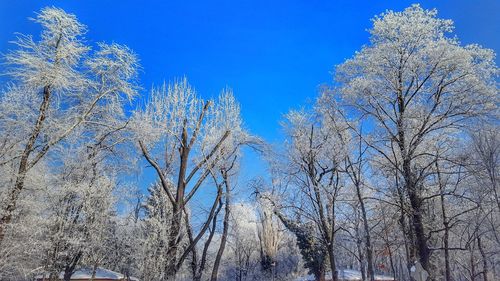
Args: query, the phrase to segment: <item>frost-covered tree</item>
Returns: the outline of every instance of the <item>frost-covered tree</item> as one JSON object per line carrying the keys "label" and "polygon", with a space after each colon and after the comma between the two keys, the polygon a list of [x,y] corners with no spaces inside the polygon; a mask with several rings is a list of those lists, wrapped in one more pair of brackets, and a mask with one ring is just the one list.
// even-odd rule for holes
{"label": "frost-covered tree", "polygon": [[[53,177],[52,188],[46,190],[47,209],[42,213],[48,220],[48,228],[45,233],[45,239],[50,242],[43,257],[45,261],[45,270],[51,274],[51,278],[57,278],[60,272],[64,271],[64,277],[67,281],[75,270],[81,265],[85,265],[95,269],[107,263],[115,226],[115,215],[116,197],[114,193],[117,188],[117,178],[122,165],[115,162],[114,155],[120,155],[120,149],[118,145],[124,137],[115,130],[114,132],[93,130],[93,138],[71,137],[66,142],[67,146],[58,149],[58,159],[61,165],[53,165],[52,170]],[[123,164],[127,163],[124,157],[119,157]]]}
{"label": "frost-covered tree", "polygon": [[429,227],[425,225],[425,182],[436,159],[436,152],[443,141],[447,141],[457,136],[461,128],[474,118],[491,112],[499,101],[495,80],[497,69],[494,62],[494,51],[475,45],[462,46],[456,38],[447,35],[453,30],[453,21],[436,18],[436,10],[425,10],[416,4],[400,12],[389,11],[373,19],[373,27],[370,31],[370,43],[355,55],[337,68],[336,72],[344,100],[352,105],[375,126],[374,132],[375,138],[369,141],[370,147],[379,153],[380,161],[395,171],[404,189],[404,194],[409,202],[411,229],[415,239],[411,246],[415,251],[411,259],[420,261],[425,269],[432,273],[436,270],[431,260],[432,252],[429,239]]}
{"label": "frost-covered tree", "polygon": [[335,253],[335,235],[338,230],[336,213],[341,190],[344,184],[341,173],[341,167],[345,154],[345,150],[338,136],[346,133],[329,127],[331,121],[321,113],[301,111],[291,111],[287,116],[289,124],[286,128],[290,141],[290,145],[287,150],[287,165],[290,169],[289,171],[291,182],[300,196],[301,203],[292,205],[291,210],[304,218],[315,226],[320,243],[327,253],[333,280],[338,280],[337,273],[337,263]]}
{"label": "frost-covered tree", "polygon": [[[312,107],[288,112],[283,123],[285,140],[273,149],[247,133],[242,123],[240,107],[230,89],[211,99],[203,99],[184,78],[153,89],[144,101],[133,105],[132,115],[123,106],[137,95],[137,58],[127,47],[114,44],[90,44],[83,38],[87,29],[73,15],[56,8],[43,8],[33,21],[41,26],[41,36],[17,35],[13,50],[6,55],[1,69],[6,81],[0,91],[0,280],[31,280],[40,273],[55,281],[61,273],[66,281],[80,266],[95,271],[101,266],[145,281],[200,280],[293,280],[308,270],[316,280],[341,279],[337,274],[348,268],[359,268],[361,280],[375,280],[375,274],[391,274],[398,280],[410,280],[411,268],[418,260],[435,280],[497,280],[500,269],[500,190],[497,182],[499,162],[497,69],[494,52],[476,45],[463,46],[453,34],[453,22],[437,18],[437,12],[414,5],[401,12],[388,11],[374,18],[369,43],[336,69],[335,87],[326,87]],[[269,161],[269,173],[251,184],[256,201],[240,202],[238,188],[243,146],[255,147]],[[146,165],[153,173],[153,183],[146,193],[128,183],[134,167]]]}
{"label": "frost-covered tree", "polygon": [[[213,264],[210,281],[218,281],[219,270],[232,224],[231,218],[232,216],[231,210],[233,207],[233,191],[236,187],[237,177],[239,173],[243,146],[259,146],[262,142],[257,138],[250,135],[246,130],[242,129],[241,119],[239,121],[239,106],[235,104],[235,100],[230,92],[225,92],[219,98],[219,102],[223,110],[219,110],[223,114],[218,118],[237,124],[240,129],[235,131],[221,147],[217,162],[210,171],[211,176],[219,191],[223,191],[223,202],[221,198],[219,209],[223,204],[224,208],[224,214],[222,224],[222,231],[219,246]],[[211,238],[205,242],[205,247],[203,253],[205,255],[202,259],[206,259],[206,254]],[[214,222],[212,226],[212,236],[216,226],[216,216],[214,216]],[[235,108],[232,110],[226,110],[230,108]],[[238,114],[234,114],[235,109]],[[198,277],[201,279],[201,275]]]}
{"label": "frost-covered tree", "polygon": [[0,161],[1,165],[14,165],[13,180],[3,197],[0,215],[0,244],[3,240],[6,228],[15,215],[18,203],[22,197],[28,173],[57,146],[60,145],[77,131],[82,134],[88,126],[113,127],[115,118],[123,114],[122,103],[126,100],[131,100],[136,94],[135,79],[138,59],[127,47],[116,44],[99,43],[97,50],[92,52],[90,46],[84,44],[83,38],[86,28],[75,16],[56,8],[43,8],[34,21],[42,26],[42,32],[38,40],[29,35],[18,35],[15,44],[18,48],[6,55],[7,74],[12,78],[7,89],[2,92],[2,118],[0,118],[0,127],[12,137],[3,148]]}
{"label": "frost-covered tree", "polygon": [[[47,208],[49,204],[46,194],[46,190],[51,187],[53,177],[50,173],[47,163],[42,163],[33,169],[31,175],[27,178],[26,185],[29,190],[23,198],[19,202],[17,211],[19,215],[9,225],[7,229],[9,234],[5,236],[0,252],[0,280],[28,280],[36,269],[43,266],[43,262],[40,258],[41,254],[47,247],[47,242],[45,232],[50,223],[46,218],[40,216]],[[12,183],[12,178],[9,173],[13,170],[8,166],[0,166],[0,172],[6,177],[0,177],[8,183]],[[0,191],[0,196],[4,195],[6,190],[11,185],[2,185]]]}
{"label": "frost-covered tree", "polygon": [[259,207],[258,212],[258,236],[260,244],[260,261],[262,270],[273,277],[277,274],[276,269],[278,260],[278,256],[281,245],[285,239],[284,229],[278,218],[274,213],[274,208],[271,202],[267,199],[264,198],[267,196],[262,196],[257,198]]}
{"label": "frost-covered tree", "polygon": [[236,203],[231,207],[230,222],[230,227],[228,235],[228,242],[229,250],[226,256],[227,261],[230,265],[226,268],[227,272],[227,279],[232,280],[244,281],[250,279],[258,268],[258,239],[257,235],[256,214],[254,207],[250,204],[246,203]]}
{"label": "frost-covered tree", "polygon": [[325,119],[325,127],[336,136],[341,156],[342,167],[340,169],[349,184],[348,195],[354,203],[349,204],[353,207],[354,215],[349,219],[351,226],[354,226],[356,241],[358,248],[358,258],[360,262],[360,269],[362,274],[362,280],[365,280],[365,266],[369,281],[374,281],[374,277],[375,273],[373,265],[373,248],[371,240],[368,203],[366,198],[370,192],[369,187],[369,182],[366,178],[369,168],[367,164],[368,160],[367,157],[368,147],[363,141],[363,136],[362,126],[354,120],[348,120],[344,111],[337,101],[337,97],[326,89],[321,95],[317,102],[317,107]]}
{"label": "frost-covered tree", "polygon": [[[225,91],[215,100],[204,100],[200,98],[189,84],[185,78],[174,83],[153,90],[144,108],[135,112],[133,121],[137,140],[141,152],[148,164],[152,166],[165,193],[172,206],[172,215],[169,225],[169,239],[167,247],[167,265],[164,273],[170,278],[175,278],[176,274],[189,254],[206,232],[215,213],[222,193],[216,192],[215,198],[209,209],[207,218],[202,225],[198,234],[192,234],[193,239],[184,248],[180,243],[182,235],[188,235],[181,230],[187,219],[186,207],[195,196],[206,181],[211,172],[223,158],[225,151],[231,151],[232,141],[242,129],[239,107],[230,91]],[[172,181],[175,187],[170,188]]]}
{"label": "frost-covered tree", "polygon": [[[483,280],[493,280],[497,278],[498,266],[497,261],[500,257],[500,241],[499,237],[500,221],[500,209],[498,203],[498,195],[500,191],[496,182],[499,171],[498,167],[500,158],[498,131],[496,127],[484,126],[471,133],[471,137],[465,146],[467,150],[460,152],[466,162],[463,174],[467,175],[463,181],[464,197],[468,199],[470,212],[464,212],[465,203],[460,204],[460,208],[449,207],[450,210],[443,210],[443,214],[448,213],[450,227],[449,238],[452,250],[457,241],[457,235],[461,241],[467,241],[466,247],[470,256],[469,261],[451,251],[448,259],[450,275],[456,278],[457,274],[453,274],[453,266],[459,263],[461,267],[460,272],[465,275],[481,275]],[[449,177],[447,173],[442,172],[443,182]],[[457,223],[458,219],[468,222],[464,224]],[[448,205],[457,205],[452,200]],[[456,213],[461,214],[457,218]],[[458,224],[457,228],[454,224]]]}
{"label": "frost-covered tree", "polygon": [[328,116],[318,109],[306,110],[292,111],[286,115],[287,121],[283,123],[287,137],[287,144],[282,156],[283,162],[278,165],[278,177],[272,181],[283,181],[287,182],[281,187],[280,198],[275,195],[269,199],[274,202],[275,212],[286,227],[296,235],[298,245],[302,252],[306,267],[314,274],[317,280],[324,280],[327,267],[324,262],[328,261],[333,280],[337,280],[336,235],[340,228],[337,222],[337,213],[339,206],[339,200],[344,182],[342,174],[346,150],[339,137],[347,133],[345,129],[335,127]]}

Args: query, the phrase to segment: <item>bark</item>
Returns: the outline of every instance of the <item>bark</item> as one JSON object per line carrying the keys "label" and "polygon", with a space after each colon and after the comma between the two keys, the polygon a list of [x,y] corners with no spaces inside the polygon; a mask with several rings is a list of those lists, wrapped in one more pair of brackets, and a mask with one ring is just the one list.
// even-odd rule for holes
{"label": "bark", "polygon": [[[418,142],[413,143],[413,144],[410,148],[408,143],[405,124],[407,101],[405,99],[403,91],[403,80],[402,67],[400,63],[398,71],[398,88],[396,94],[396,101],[398,113],[396,122],[397,132],[397,137],[395,137],[401,155],[402,167],[400,167],[404,181],[405,187],[411,207],[411,225],[415,240],[414,246],[420,262],[425,270],[432,275],[430,260],[431,253],[429,248],[427,239],[425,234],[425,230],[423,222],[423,215],[422,202],[418,188],[419,187],[412,168],[412,154],[415,150]],[[421,139],[423,135],[421,133],[416,139]]]}
{"label": "bark", "polygon": [[470,269],[471,267],[470,274],[470,280],[475,280],[476,274],[476,267],[475,262],[474,251],[471,244],[469,251],[470,257]]}
{"label": "bark", "polygon": [[410,269],[412,265],[412,259],[414,256],[414,251],[413,247],[410,247],[410,244],[412,244],[412,240],[410,231],[408,229],[406,221],[404,198],[403,197],[402,190],[400,189],[398,183],[397,186],[397,190],[399,201],[400,214],[398,222],[401,228],[403,235],[406,259],[406,269],[409,276],[410,272]]}
{"label": "bark", "polygon": [[[411,208],[411,224],[415,240],[414,246],[420,262],[425,270],[430,274],[433,272],[431,267],[430,260],[431,253],[426,236],[423,220],[423,214],[422,201],[418,189],[418,184],[415,179],[415,177],[411,168],[411,157],[407,154],[407,150],[405,142],[405,134],[401,119],[398,123],[399,146],[402,154],[403,162],[402,167],[404,182]],[[400,110],[402,116],[405,110]]]}
{"label": "bark", "polygon": [[[365,271],[366,271],[364,259],[364,256],[362,248],[362,242],[360,238],[358,237],[357,236],[356,242],[359,259],[360,265],[361,276],[361,280],[364,281],[366,280],[366,276]],[[359,237],[359,234],[358,235]]]}
{"label": "bark", "polygon": [[220,202],[222,194],[221,190],[219,189],[216,197],[212,206],[210,210],[209,215],[201,229],[197,235],[192,241],[183,252],[181,256],[178,258],[177,263],[175,266],[175,274],[180,269],[184,261],[187,257],[190,252],[194,249],[199,241],[206,232],[209,227],[210,223],[214,217],[218,206]]}
{"label": "bark", "polygon": [[[325,232],[330,231],[328,234],[327,239],[328,237],[327,246],[329,259],[330,263],[330,267],[332,279],[332,281],[338,281],[338,274],[337,270],[336,259],[334,250],[335,240],[335,195],[334,197],[331,208],[331,214],[332,216],[330,226],[331,229],[326,228]],[[326,225],[327,222],[324,222],[323,225]]]}
{"label": "bark", "polygon": [[64,281],[70,281],[73,274],[77,265],[79,262],[82,256],[82,252],[80,251],[72,260],[70,264],[65,267],[64,276]]}
{"label": "bark", "polygon": [[479,250],[482,258],[483,268],[483,273],[482,271],[484,281],[488,281],[488,271],[489,273],[488,266],[488,260],[485,252],[483,247],[481,238],[478,234],[477,239],[478,248]]}
{"label": "bark", "polygon": [[448,217],[447,217],[445,197],[445,185],[442,180],[441,173],[438,162],[434,165],[436,166],[436,172],[438,180],[438,183],[440,191],[440,200],[441,206],[442,222],[444,230],[443,238],[444,250],[445,272],[445,281],[452,281],[450,264],[449,245],[449,230],[450,230]]}
{"label": "bark", "polygon": [[389,244],[387,246],[389,253],[390,263],[392,275],[396,278],[396,269],[395,269],[393,253]]}
{"label": "bark", "polygon": [[423,224],[421,200],[414,190],[412,187],[409,193],[409,197],[412,209],[411,221],[413,229],[415,236],[415,245],[419,260],[423,267],[427,272],[432,273],[430,261],[431,252],[428,246],[428,243],[425,232],[424,224]]}
{"label": "bark", "polygon": [[[199,276],[198,274],[198,259],[197,254],[196,247],[191,248],[191,268],[193,280],[201,280],[201,272]],[[192,244],[194,243],[194,239],[192,230],[190,226],[190,221],[187,213],[184,210],[184,217],[188,235],[189,243]]]}
{"label": "bark", "polygon": [[187,130],[184,126],[182,137],[182,146],[180,149],[180,165],[178,175],[178,179],[176,191],[175,201],[173,205],[173,214],[171,222],[168,243],[168,249],[166,254],[168,261],[165,270],[167,276],[172,276],[175,281],[178,247],[181,224],[183,214],[182,209],[184,198],[186,184],[185,179],[189,156],[189,148],[187,145]]}
{"label": "bark", "polygon": [[332,246],[329,247],[328,256],[329,254],[330,266],[332,278],[332,281],[338,281],[338,273],[336,264],[336,260],[333,247],[333,242],[331,242]]}

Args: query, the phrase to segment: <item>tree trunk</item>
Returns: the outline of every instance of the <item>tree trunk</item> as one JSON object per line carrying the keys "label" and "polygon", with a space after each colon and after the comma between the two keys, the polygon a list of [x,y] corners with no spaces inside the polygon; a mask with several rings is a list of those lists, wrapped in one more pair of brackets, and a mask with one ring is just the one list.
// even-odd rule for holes
{"label": "tree trunk", "polygon": [[[328,222],[323,220],[322,226],[326,229],[324,231],[326,234],[328,240],[327,243],[328,252],[330,263],[330,267],[331,271],[332,281],[338,281],[338,275],[334,250],[335,240],[335,228],[336,224],[335,203],[336,198],[334,195],[331,205],[331,216],[330,229],[327,228]],[[322,214],[323,210],[320,202],[319,209],[320,215]],[[320,217],[324,220],[325,216]],[[330,231],[330,233],[327,232]],[[319,193],[318,194],[319,197]]]}
{"label": "tree trunk", "polygon": [[79,251],[76,256],[72,259],[71,263],[65,267],[64,276],[64,281],[70,281],[73,274],[77,265],[78,264],[83,253],[80,251]]}
{"label": "tree trunk", "polygon": [[[470,253],[470,264],[471,268],[470,273],[470,280],[474,281],[476,276],[475,260],[474,256],[474,252],[473,248],[471,248],[469,249]],[[472,247],[471,245],[470,247]]]}
{"label": "tree trunk", "polygon": [[361,192],[360,188],[360,184],[359,181],[356,185],[356,189],[358,200],[360,204],[361,212],[363,223],[365,238],[367,263],[368,277],[370,281],[374,281],[375,279],[374,275],[373,260],[373,251],[371,243],[370,229],[369,227],[365,205]]}
{"label": "tree trunk", "polygon": [[449,251],[449,230],[447,225],[445,226],[444,235],[444,239],[443,237],[444,243],[444,248],[445,268],[445,280],[448,281],[452,281],[451,274],[450,262]]}
{"label": "tree trunk", "polygon": [[406,102],[402,91],[403,87],[402,82],[402,74],[400,71],[398,76],[399,82],[399,87],[397,93],[397,106],[399,113],[397,120],[397,145],[398,145],[402,160],[402,175],[404,179],[405,187],[411,207],[411,224],[415,240],[414,246],[419,260],[425,270],[432,276],[433,272],[431,268],[430,259],[431,254],[426,236],[422,217],[423,213],[422,204],[418,188],[419,187],[412,169],[412,149],[408,148],[405,123]]}
{"label": "tree trunk", "polygon": [[177,272],[177,259],[179,240],[184,204],[184,197],[186,184],[185,180],[189,157],[189,151],[186,128],[184,128],[182,136],[182,142],[183,146],[180,150],[180,165],[178,174],[178,178],[175,201],[173,205],[173,212],[169,237],[168,242],[168,249],[166,254],[168,261],[165,270],[165,274],[168,276],[169,280],[175,280],[175,276]]}
{"label": "tree trunk", "polygon": [[39,109],[39,114],[35,125],[22,154],[21,155],[16,180],[14,187],[10,190],[7,201],[3,209],[3,213],[0,219],[0,246],[5,236],[5,228],[12,220],[13,214],[16,209],[18,198],[24,187],[26,175],[30,167],[29,160],[29,158],[35,147],[35,144],[41,131],[50,104],[51,90],[51,86],[48,85],[43,88],[43,99]]}
{"label": "tree trunk", "polygon": [[330,262],[330,267],[331,271],[332,281],[338,281],[338,274],[336,265],[336,261],[333,246],[333,241],[331,241],[330,244],[328,251],[329,258]]}
{"label": "tree trunk", "polygon": [[393,253],[389,244],[387,246],[388,248],[390,261],[391,271],[394,278],[396,278],[396,269],[395,269]]}
{"label": "tree trunk", "polygon": [[96,263],[93,265],[91,279],[90,277],[89,281],[94,281],[94,280],[96,276],[97,267],[98,267],[97,263]]}
{"label": "tree trunk", "polygon": [[[192,276],[194,281],[198,281],[201,280],[201,271],[198,271],[198,260],[196,247],[192,247],[191,252],[191,268]],[[184,217],[186,225],[189,242],[190,244],[194,244],[193,232],[192,231],[188,217],[188,216],[187,212]],[[199,274],[197,273],[200,272]]]}
{"label": "tree trunk", "polygon": [[227,174],[224,175],[225,179],[224,180],[226,188],[225,203],[225,211],[223,223],[223,231],[220,244],[214,263],[211,275],[210,281],[217,281],[218,275],[218,271],[222,257],[226,244],[229,229],[230,209],[230,188],[227,177]]}
{"label": "tree trunk", "polygon": [[[360,267],[361,275],[361,279],[362,281],[366,281],[366,271],[364,259],[364,256],[362,248],[362,242],[360,238],[358,237],[357,237],[356,241],[358,254],[359,258]],[[359,236],[359,234],[357,235]]]}
{"label": "tree trunk", "polygon": [[483,281],[488,281],[488,262],[481,240],[481,238],[478,234],[477,239],[478,248],[479,250],[482,258],[483,266]]}
{"label": "tree trunk", "polygon": [[444,228],[444,234],[443,239],[444,249],[445,271],[445,281],[452,281],[450,264],[449,247],[449,223],[446,211],[445,198],[445,187],[443,181],[442,183],[441,174],[438,163],[436,161],[436,171],[438,178],[438,182],[440,189],[440,201],[441,205],[442,221]]}
{"label": "tree trunk", "polygon": [[212,227],[210,231],[209,232],[209,236],[207,240],[204,245],[204,248],[203,248],[201,260],[197,275],[195,279],[195,281],[197,280],[201,280],[206,264],[208,252],[209,247],[213,239],[214,235],[216,231],[217,223],[217,218],[222,208],[222,201],[219,202],[219,207],[218,207],[214,216],[212,220]]}
{"label": "tree trunk", "polygon": [[414,178],[413,174],[410,167],[410,161],[407,159],[403,161],[403,168],[405,183],[405,187],[408,193],[411,209],[411,224],[414,235],[415,241],[414,245],[420,262],[422,266],[432,277],[433,274],[433,270],[431,267],[430,260],[431,252],[428,246],[428,242],[426,236],[425,229],[423,221],[423,211],[421,199],[419,194],[417,190],[418,187],[413,178]]}
{"label": "tree trunk", "polygon": [[71,281],[71,277],[73,273],[74,272],[65,271],[64,274],[63,280],[66,281]]}
{"label": "tree trunk", "polygon": [[409,192],[410,201],[412,209],[411,221],[413,229],[415,236],[415,245],[420,262],[425,270],[430,274],[433,272],[431,268],[430,259],[431,253],[429,248],[427,244],[427,240],[424,227],[422,215],[422,208],[419,196],[413,191]]}
{"label": "tree trunk", "polygon": [[412,259],[414,256],[414,247],[410,246],[412,243],[411,232],[408,228],[406,221],[405,207],[405,203],[402,190],[400,188],[398,179],[396,174],[395,180],[396,178],[396,189],[398,194],[399,202],[400,214],[398,222],[401,228],[403,235],[404,247],[405,251],[406,263],[406,272],[409,276],[411,271],[410,271],[412,264]]}

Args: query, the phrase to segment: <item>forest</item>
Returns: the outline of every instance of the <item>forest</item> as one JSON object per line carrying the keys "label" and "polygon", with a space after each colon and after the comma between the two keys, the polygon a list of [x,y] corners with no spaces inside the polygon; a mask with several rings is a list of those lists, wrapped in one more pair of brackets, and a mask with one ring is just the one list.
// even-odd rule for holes
{"label": "forest", "polygon": [[[331,84],[320,86],[312,101],[287,111],[280,123],[284,141],[275,144],[251,132],[241,112],[244,105],[229,86],[213,97],[198,92],[189,77],[168,77],[149,88],[140,82],[140,54],[109,37],[109,43],[96,42],[86,36],[88,27],[73,14],[56,7],[46,7],[29,15],[39,34],[15,34],[9,52],[2,54],[0,97],[0,280],[69,280],[78,269],[89,268],[94,281],[99,267],[122,273],[126,280],[156,281],[303,280],[319,281],[364,280],[401,280],[492,281],[500,279],[500,188],[497,183],[500,165],[498,69],[494,50],[475,44],[463,44],[454,33],[454,21],[440,18],[435,9],[425,9],[416,4],[398,12],[390,10],[373,17],[367,36],[369,44],[362,45],[342,63],[332,67]],[[240,178],[247,173],[242,162],[251,153],[263,161],[263,173],[245,182]],[[146,191],[133,179],[139,172],[153,179]],[[359,272],[359,279],[345,279],[346,271]],[[417,269],[426,279],[414,277]]]}

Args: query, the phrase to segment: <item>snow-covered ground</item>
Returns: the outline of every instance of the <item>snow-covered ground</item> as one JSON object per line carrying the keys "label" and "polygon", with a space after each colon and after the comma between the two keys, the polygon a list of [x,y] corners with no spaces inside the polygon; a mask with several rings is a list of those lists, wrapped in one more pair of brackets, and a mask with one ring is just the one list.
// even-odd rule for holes
{"label": "snow-covered ground", "polygon": [[[127,280],[125,275],[120,273],[109,270],[102,268],[97,268],[94,280]],[[93,271],[93,269],[89,267],[85,267],[87,268],[82,268],[74,272],[74,273],[71,277],[72,280],[80,280],[91,279]],[[35,280],[43,280],[43,275],[35,276]],[[134,277],[129,277],[130,281],[138,281],[140,280]],[[59,275],[59,279],[63,280],[64,274],[62,271]],[[48,274],[46,274],[45,278],[48,278]]]}
{"label": "snow-covered ground", "polygon": [[[338,276],[340,280],[362,280],[361,276],[361,272],[356,270],[345,269],[343,270],[339,270]],[[395,280],[394,278],[390,276],[380,275],[375,275],[375,280],[384,281]],[[312,281],[314,280],[314,276],[312,275],[306,275],[295,280],[298,281]],[[325,277],[327,281],[328,280],[331,280],[331,274],[327,273]]]}

